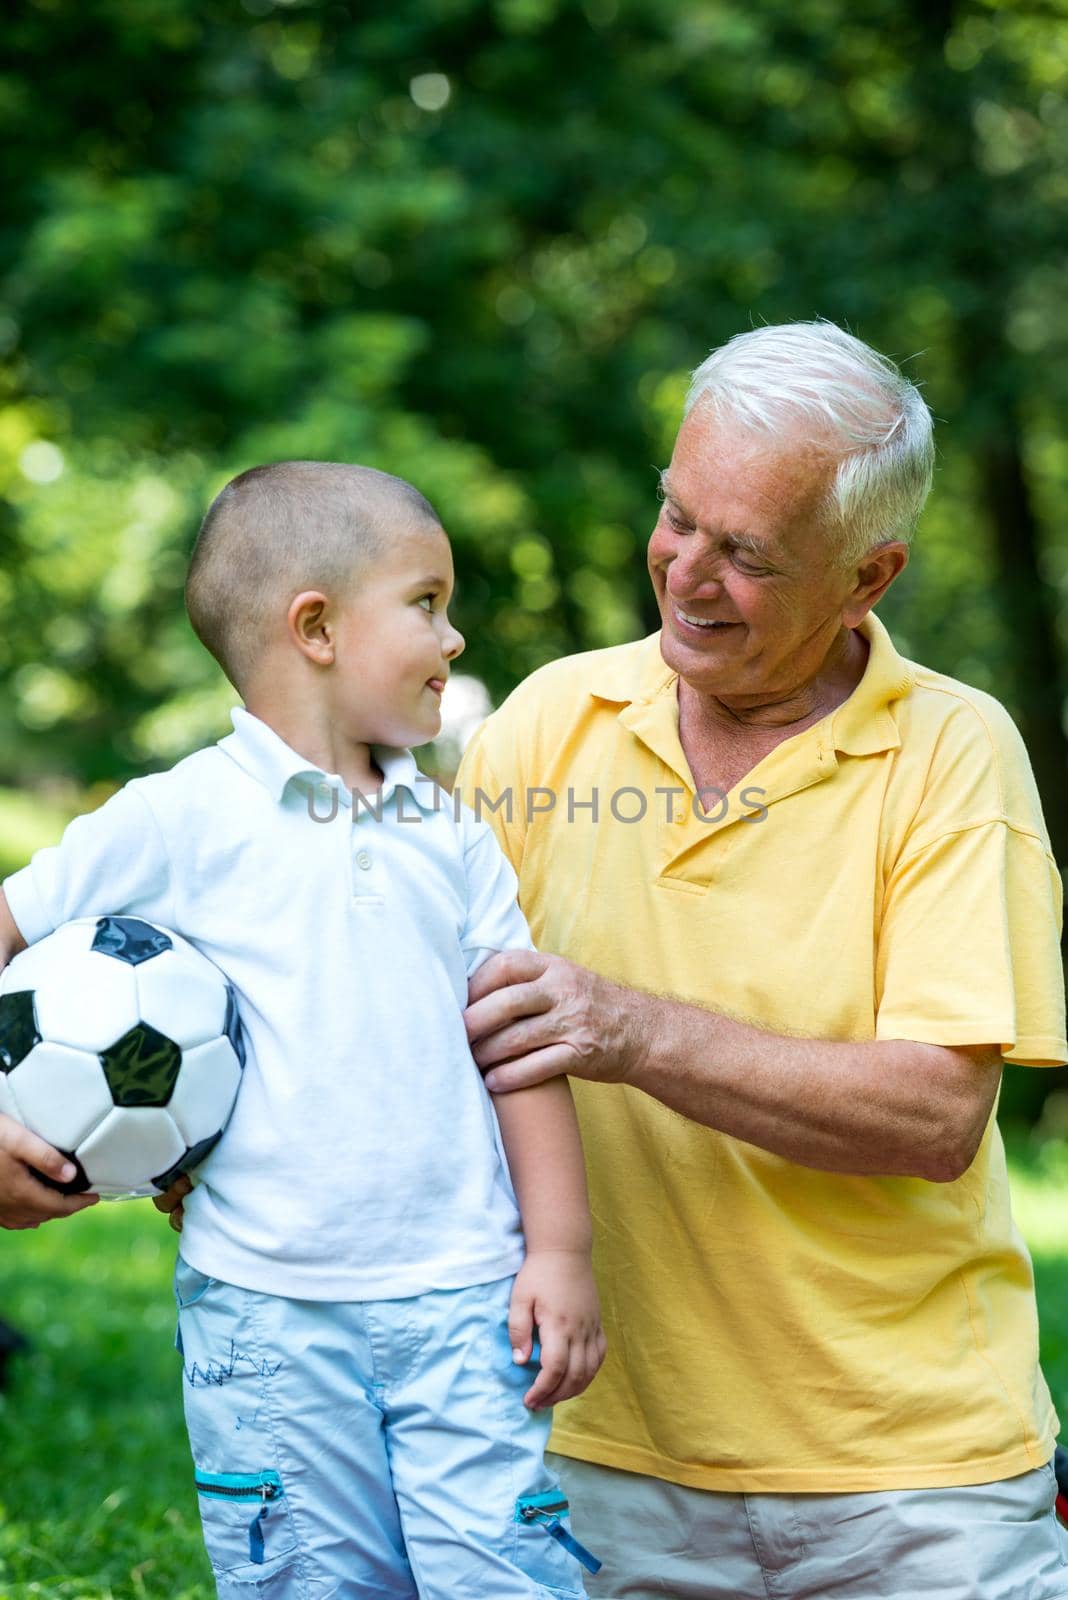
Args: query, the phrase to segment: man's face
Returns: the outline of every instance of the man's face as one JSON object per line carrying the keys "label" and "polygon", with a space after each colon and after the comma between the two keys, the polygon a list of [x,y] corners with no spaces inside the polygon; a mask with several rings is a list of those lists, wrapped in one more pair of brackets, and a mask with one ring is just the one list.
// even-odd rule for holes
{"label": "man's face", "polygon": [[430,522],[417,522],[390,535],[390,544],[356,580],[354,596],[341,607],[336,619],[336,667],[332,711],[352,738],[360,742],[400,746],[419,745],[437,736],[441,726],[441,697],[450,664],[464,649],[464,638],[448,621],[447,608],[453,589],[453,567],[450,546],[442,528]]}
{"label": "man's face", "polygon": [[648,564],[662,619],[662,658],[690,687],[741,707],[786,697],[818,672],[842,626],[842,607],[856,582],[856,572],[832,564],[833,546],[818,517],[834,471],[829,458],[802,443],[772,439],[714,418],[699,404],[682,425],[663,483],[664,498],[648,549]]}

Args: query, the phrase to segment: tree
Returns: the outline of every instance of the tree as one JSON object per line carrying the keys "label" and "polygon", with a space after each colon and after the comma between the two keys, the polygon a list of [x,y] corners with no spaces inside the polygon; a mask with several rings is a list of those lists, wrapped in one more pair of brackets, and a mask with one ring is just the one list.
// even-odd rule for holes
{"label": "tree", "polygon": [[882,0],[860,9],[827,0],[444,0],[359,4],[151,0],[131,11],[115,0],[41,4],[9,25],[0,122],[15,173],[0,244],[7,319],[0,463],[7,487],[0,778],[23,781],[61,771],[102,784],[171,759],[220,729],[228,693],[190,636],[179,611],[182,569],[200,511],[226,476],[258,460],[299,455],[362,459],[413,478],[438,505],[455,542],[468,661],[498,695],[540,661],[655,626],[640,554],[689,369],[714,344],[756,321],[828,315],[908,363],[940,418],[942,469],[913,563],[883,609],[907,651],[1003,695],[1027,733],[1056,843],[1068,845],[1062,732],[1065,451],[1055,427],[1064,382],[1061,217],[1066,189],[1065,48],[1056,16],[1005,6]]}

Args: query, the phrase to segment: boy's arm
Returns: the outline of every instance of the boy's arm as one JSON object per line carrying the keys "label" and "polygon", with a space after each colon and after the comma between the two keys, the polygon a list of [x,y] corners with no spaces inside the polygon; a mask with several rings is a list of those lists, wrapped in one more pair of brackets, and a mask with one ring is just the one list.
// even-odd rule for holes
{"label": "boy's arm", "polygon": [[[587,1388],[603,1360],[605,1349],[591,1259],[591,1228],[582,1151],[569,1085],[560,1078],[516,1097],[493,1099],[523,1223],[528,1255],[515,1280],[509,1316],[509,1331],[516,1363],[530,1361],[535,1327],[540,1345],[540,1373],[523,1400],[530,1409],[558,1402]],[[484,960],[500,949],[532,949],[529,931],[516,900],[517,877],[488,826],[466,811],[462,816],[468,906],[462,939],[469,980]]]}
{"label": "boy's arm", "polygon": [[[0,926],[0,952],[5,964],[26,942],[33,944],[67,921],[84,916],[126,913],[140,915],[171,928],[175,923],[168,854],[147,800],[129,785],[96,810],[72,820],[58,845],[37,850],[30,863],[5,881]],[[33,1227],[42,1221],[71,1214],[95,1202],[96,1196],[64,1197],[38,1182],[28,1169],[33,1166],[62,1182],[74,1176],[74,1169],[60,1153],[7,1117],[0,1117],[0,1227]]]}
{"label": "boy's arm", "polygon": [[[0,1227],[13,1230],[37,1227],[41,1222],[68,1215],[97,1203],[97,1195],[64,1196],[40,1183],[29,1169],[33,1167],[58,1181],[69,1181],[77,1170],[62,1154],[10,1117],[0,1114]],[[0,887],[0,968],[6,967],[10,960],[27,946],[11,914],[5,893]]]}
{"label": "boy's arm", "polygon": [[570,1088],[560,1077],[532,1089],[493,1100],[525,1231],[527,1255],[515,1281],[509,1316],[509,1334],[517,1364],[531,1359],[535,1327],[540,1347],[540,1373],[523,1400],[533,1410],[580,1393],[591,1382],[604,1358],[605,1348],[591,1258],[592,1235],[582,1152]]}

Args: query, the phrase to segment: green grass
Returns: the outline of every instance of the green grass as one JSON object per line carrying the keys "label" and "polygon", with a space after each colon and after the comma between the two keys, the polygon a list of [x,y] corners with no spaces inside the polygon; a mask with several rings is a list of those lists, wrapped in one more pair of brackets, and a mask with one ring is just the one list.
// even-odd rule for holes
{"label": "green grass", "polygon": [[[14,1384],[0,1404],[0,1600],[212,1600],[214,1589],[202,1547],[181,1410],[178,1358],[172,1347],[174,1316],[170,1281],[176,1238],[148,1202],[98,1207],[66,1224],[0,1236],[4,1264],[0,1310],[31,1336],[35,1349],[13,1367]],[[1043,1364],[1060,1413],[1068,1420],[1068,1140],[1032,1147],[1022,1135],[1009,1140],[1017,1217],[1034,1255],[1041,1315]]]}
{"label": "green grass", "polygon": [[173,1348],[174,1309],[170,1280],[177,1239],[148,1201],[98,1206],[66,1223],[0,1236],[4,1265],[0,1311],[31,1337],[35,1349],[14,1366],[14,1383],[0,1402],[0,1594],[4,1600],[27,1600],[30,1595],[69,1600],[210,1600],[215,1591],[203,1548],[181,1408],[179,1358]]}

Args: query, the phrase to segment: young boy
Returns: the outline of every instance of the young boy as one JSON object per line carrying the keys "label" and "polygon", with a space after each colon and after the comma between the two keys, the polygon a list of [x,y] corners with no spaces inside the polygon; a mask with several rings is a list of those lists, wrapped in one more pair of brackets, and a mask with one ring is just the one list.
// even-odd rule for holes
{"label": "young boy", "polygon": [[[567,1503],[543,1461],[549,1405],[586,1387],[603,1359],[581,1151],[565,1080],[491,1103],[469,1052],[462,1017],[468,977],[494,949],[530,946],[510,871],[485,824],[452,811],[407,752],[439,732],[441,691],[464,642],[447,617],[453,582],[450,546],[431,506],[410,484],[367,468],[301,461],[253,469],[228,484],[209,509],[192,560],[186,590],[191,624],[244,698],[231,735],[165,773],[132,782],[6,882],[0,930],[4,958],[75,916],[136,913],[190,938],[235,984],[249,1055],[232,1121],[187,1199],[176,1279],[185,1404],[206,1541],[222,1597],[262,1593],[281,1600],[582,1596],[581,1570],[560,1519]],[[9,1124],[2,1141],[25,1160],[40,1159],[40,1140],[21,1143]]]}

